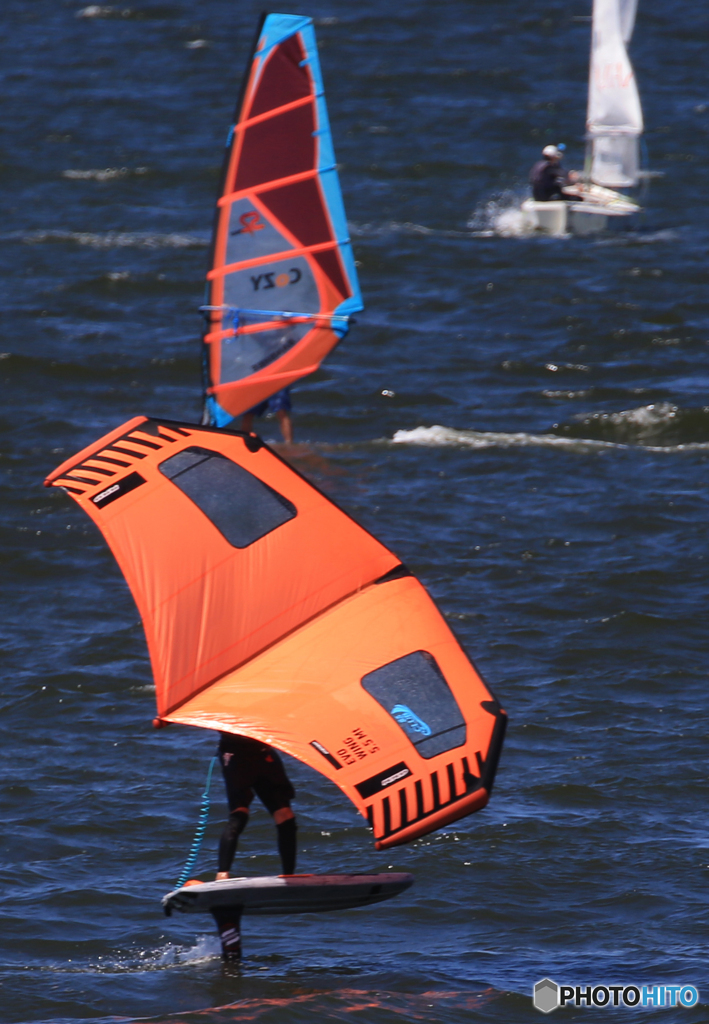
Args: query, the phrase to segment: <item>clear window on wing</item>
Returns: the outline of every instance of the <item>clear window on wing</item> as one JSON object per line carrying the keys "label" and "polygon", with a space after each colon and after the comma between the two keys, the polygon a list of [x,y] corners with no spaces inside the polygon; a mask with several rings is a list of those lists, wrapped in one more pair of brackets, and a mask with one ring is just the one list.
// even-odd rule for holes
{"label": "clear window on wing", "polygon": [[391,715],[424,758],[429,758],[464,744],[466,740],[466,725],[456,701],[434,657],[426,651],[417,651],[389,663],[365,675],[361,681],[363,688]]}
{"label": "clear window on wing", "polygon": [[165,476],[196,504],[231,545],[237,548],[245,548],[295,517],[298,511],[291,502],[239,465],[213,451],[197,447],[189,447],[162,462],[159,467],[161,473]]}

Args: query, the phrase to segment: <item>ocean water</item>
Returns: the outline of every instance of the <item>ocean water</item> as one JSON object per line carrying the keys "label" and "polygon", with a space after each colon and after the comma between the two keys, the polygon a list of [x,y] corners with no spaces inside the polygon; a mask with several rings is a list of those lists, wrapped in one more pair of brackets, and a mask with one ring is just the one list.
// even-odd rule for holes
{"label": "ocean water", "polygon": [[[707,891],[707,475],[709,452],[709,234],[705,174],[709,154],[708,11],[685,0],[642,0],[631,50],[645,110],[649,182],[638,224],[596,239],[529,237],[518,220],[529,168],[545,143],[566,141],[570,167],[582,163],[590,1],[444,0],[440,3],[316,0],[306,9],[286,0],[278,9],[315,17],[332,127],[366,307],[350,335],[319,372],[295,389],[295,465],[398,553],[427,585],[511,718],[493,797],[485,811],[404,847],[376,854],[364,823],[330,783],[294,762],[302,871],[407,870],[416,886],[392,902],[352,912],[244,921],[244,963],[224,968],[209,919],[162,916],[159,900],[179,876],[191,842],[213,741],[194,729],[151,730],[154,703],[144,635],[132,599],[102,538],[68,498],[41,485],[56,464],[136,413],[197,421],[200,407],[199,306],[221,151],[260,5],[248,0],[134,0],[82,6],[82,0],[6,0],[2,6],[0,156],[2,568],[0,1018],[4,1023],[128,1021],[289,1024],[331,1021],[517,1024],[540,1019],[530,1000],[533,983],[547,975],[562,984],[692,984],[701,992],[696,1007],[653,1011],[653,1019],[691,1024],[709,1019]],[[257,810],[241,844],[238,866],[250,875],[278,871],[271,819]],[[218,781],[198,873],[211,871],[225,806]],[[641,1015],[642,1009],[558,1011],[563,1020]],[[278,441],[275,421],[265,421],[264,437]]]}

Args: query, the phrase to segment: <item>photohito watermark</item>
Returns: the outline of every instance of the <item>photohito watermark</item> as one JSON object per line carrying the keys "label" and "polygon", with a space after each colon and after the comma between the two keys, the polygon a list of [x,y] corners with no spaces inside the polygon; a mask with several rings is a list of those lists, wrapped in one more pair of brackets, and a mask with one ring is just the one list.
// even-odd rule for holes
{"label": "photohito watermark", "polygon": [[544,1013],[549,1013],[557,1008],[566,1006],[587,1007],[623,1006],[628,1007],[692,1007],[697,1004],[699,997],[698,989],[692,985],[673,985],[659,984],[650,986],[646,985],[560,985],[548,978],[544,978],[535,984],[533,990],[533,1004],[536,1009]]}

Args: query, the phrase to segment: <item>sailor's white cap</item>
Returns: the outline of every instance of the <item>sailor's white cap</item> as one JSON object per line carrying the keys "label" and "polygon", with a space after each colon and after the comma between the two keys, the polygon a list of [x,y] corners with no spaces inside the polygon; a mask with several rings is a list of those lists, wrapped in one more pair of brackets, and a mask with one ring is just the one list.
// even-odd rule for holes
{"label": "sailor's white cap", "polygon": [[555,145],[548,145],[543,148],[542,152],[542,156],[548,159],[560,159],[562,155],[561,150]]}

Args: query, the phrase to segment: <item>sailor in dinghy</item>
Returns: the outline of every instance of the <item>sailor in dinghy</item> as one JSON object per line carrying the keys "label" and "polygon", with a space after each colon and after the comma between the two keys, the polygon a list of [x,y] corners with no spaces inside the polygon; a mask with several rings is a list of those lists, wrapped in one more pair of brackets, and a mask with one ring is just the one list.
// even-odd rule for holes
{"label": "sailor in dinghy", "polygon": [[568,198],[564,192],[564,187],[578,181],[579,177],[578,172],[565,170],[561,163],[565,146],[562,142],[559,146],[547,145],[542,151],[542,160],[535,163],[530,172],[530,181],[533,191],[533,199],[538,202],[547,202],[555,200],[564,200]]}

